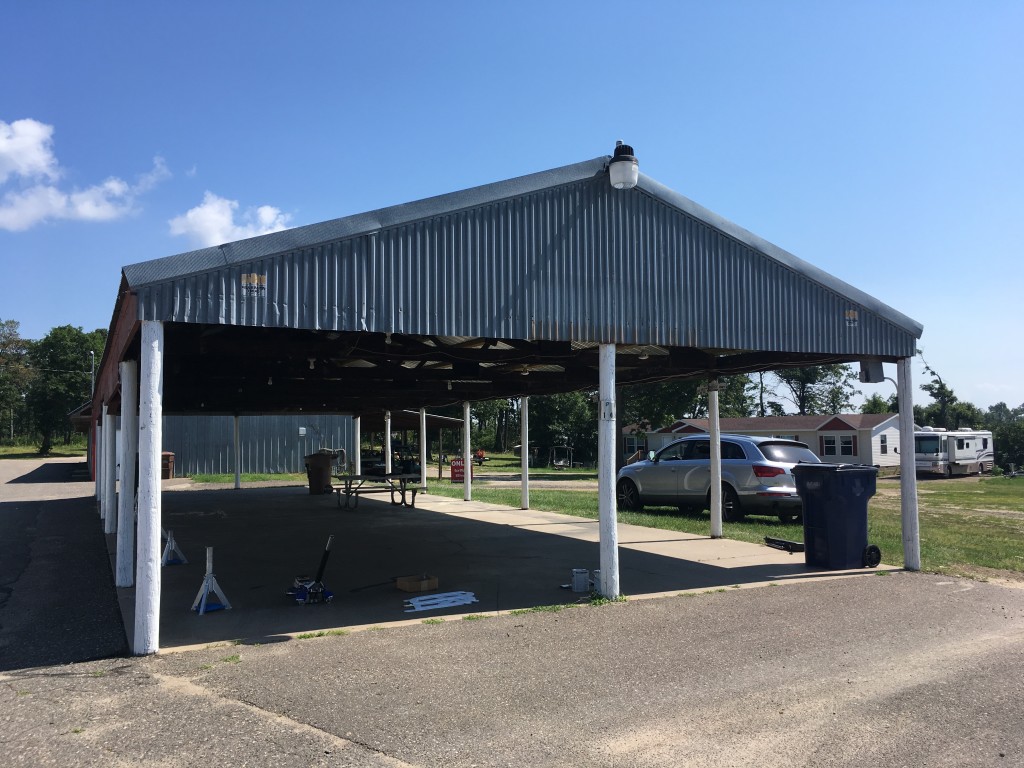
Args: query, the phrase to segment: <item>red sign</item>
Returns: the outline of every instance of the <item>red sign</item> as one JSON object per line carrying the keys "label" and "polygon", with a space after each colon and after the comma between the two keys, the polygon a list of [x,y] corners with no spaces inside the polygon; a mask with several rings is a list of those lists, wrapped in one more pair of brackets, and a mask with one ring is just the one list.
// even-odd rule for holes
{"label": "red sign", "polygon": [[464,459],[460,457],[456,457],[451,460],[451,483],[463,483],[465,480],[465,463]]}

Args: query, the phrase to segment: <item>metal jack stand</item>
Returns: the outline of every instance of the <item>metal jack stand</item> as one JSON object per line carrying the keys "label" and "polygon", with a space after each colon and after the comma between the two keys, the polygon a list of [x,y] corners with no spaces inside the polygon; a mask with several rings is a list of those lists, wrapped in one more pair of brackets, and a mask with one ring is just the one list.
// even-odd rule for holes
{"label": "metal jack stand", "polygon": [[[231,605],[221,589],[213,572],[213,547],[206,547],[206,573],[202,584],[191,609],[202,615],[207,612],[225,609],[231,609]],[[221,602],[208,601],[211,591]]]}
{"label": "metal jack stand", "polygon": [[165,535],[167,542],[163,553],[161,562],[162,566],[184,564],[188,563],[187,559],[176,543],[173,535],[173,531],[167,531]]}

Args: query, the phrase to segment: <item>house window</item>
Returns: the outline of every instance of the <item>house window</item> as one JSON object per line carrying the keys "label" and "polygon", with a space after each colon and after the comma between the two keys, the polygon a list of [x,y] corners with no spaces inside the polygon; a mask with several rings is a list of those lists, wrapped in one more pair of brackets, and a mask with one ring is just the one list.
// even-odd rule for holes
{"label": "house window", "polygon": [[822,454],[828,456],[832,456],[837,455],[836,444],[836,439],[834,435],[827,435],[822,438],[823,449]]}
{"label": "house window", "polygon": [[647,449],[646,439],[644,438],[633,435],[624,437],[624,443],[625,451],[627,456],[632,455],[638,451],[646,453]]}
{"label": "house window", "polygon": [[840,437],[840,451],[842,456],[854,456],[854,441],[852,436],[845,435]]}
{"label": "house window", "polygon": [[880,436],[880,454],[888,454],[888,446],[887,435],[884,434]]}

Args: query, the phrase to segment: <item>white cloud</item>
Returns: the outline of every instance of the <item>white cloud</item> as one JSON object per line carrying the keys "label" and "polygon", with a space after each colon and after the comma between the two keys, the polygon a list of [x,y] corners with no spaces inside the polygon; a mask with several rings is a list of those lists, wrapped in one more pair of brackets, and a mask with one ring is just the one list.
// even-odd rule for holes
{"label": "white cloud", "polygon": [[288,228],[291,216],[274,207],[265,205],[245,210],[236,221],[239,205],[238,201],[225,199],[207,191],[201,204],[169,221],[171,235],[187,236],[196,247],[216,245],[278,231]]}
{"label": "white cloud", "polygon": [[157,184],[171,175],[163,158],[155,156],[152,169],[139,177],[134,186],[117,177],[111,177],[99,184],[84,189],[62,190],[57,184],[63,174],[52,149],[53,127],[31,119],[23,119],[8,124],[0,120],[0,184],[16,183],[19,188],[6,191],[0,199],[0,229],[23,231],[48,220],[110,221],[128,214],[134,210],[137,197],[153,189]]}
{"label": "white cloud", "polygon": [[51,181],[56,181],[60,174],[57,161],[52,151],[52,143],[53,127],[31,119],[21,119],[9,124],[0,120],[0,184],[4,183],[12,176],[25,178],[30,180],[44,178]]}

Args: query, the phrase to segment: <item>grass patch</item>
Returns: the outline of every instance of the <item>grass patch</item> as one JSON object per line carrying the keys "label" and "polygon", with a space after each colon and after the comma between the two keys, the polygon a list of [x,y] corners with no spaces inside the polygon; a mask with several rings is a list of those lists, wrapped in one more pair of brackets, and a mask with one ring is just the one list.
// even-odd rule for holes
{"label": "grass patch", "polygon": [[329,630],[325,630],[296,634],[296,639],[302,640],[330,636],[345,636],[351,633],[349,630],[339,629],[333,629]]}
{"label": "grass patch", "polygon": [[423,619],[421,623],[431,625],[441,624],[445,623],[445,620],[440,618],[426,618],[428,619]]}
{"label": "grass patch", "polygon": [[[919,523],[923,570],[958,575],[977,576],[975,569],[990,569],[1024,574],[1024,483],[1000,477],[923,480],[918,483]],[[898,480],[882,480],[868,507],[868,541],[880,547],[884,563],[903,567],[902,526]],[[710,523],[708,511],[681,511],[673,507],[649,507],[640,512],[618,511],[618,522],[702,536],[709,536]],[[594,520],[598,519],[598,497],[596,492],[530,489],[531,509],[557,512]],[[724,534],[731,539],[763,544],[765,536],[803,542],[803,525],[783,523],[776,518],[750,517],[741,522],[724,524]],[[521,500],[519,488],[491,488],[474,484],[472,493],[475,500],[518,508]],[[453,498],[463,498],[463,486],[435,480],[429,486],[430,493]]]}
{"label": "grass patch", "polygon": [[54,446],[48,455],[44,456],[38,452],[37,446],[15,445],[0,446],[0,459],[10,459],[14,460],[23,459],[70,458],[80,457],[84,458],[86,454],[86,446]]}
{"label": "grass patch", "polygon": [[221,661],[227,663],[234,663],[232,664],[240,663],[241,659],[239,654],[234,654],[221,659]]}
{"label": "grass patch", "polygon": [[533,613],[557,613],[563,610],[578,607],[574,604],[556,604],[552,605],[539,606],[521,609],[517,609],[509,611],[509,615],[521,615]]}
{"label": "grass patch", "polygon": [[489,617],[481,614],[470,614],[462,617],[464,621],[475,621],[485,619]]}
{"label": "grass patch", "polygon": [[590,606],[601,606],[616,603],[624,603],[629,599],[624,595],[614,598],[607,598],[594,592],[589,601]]}

